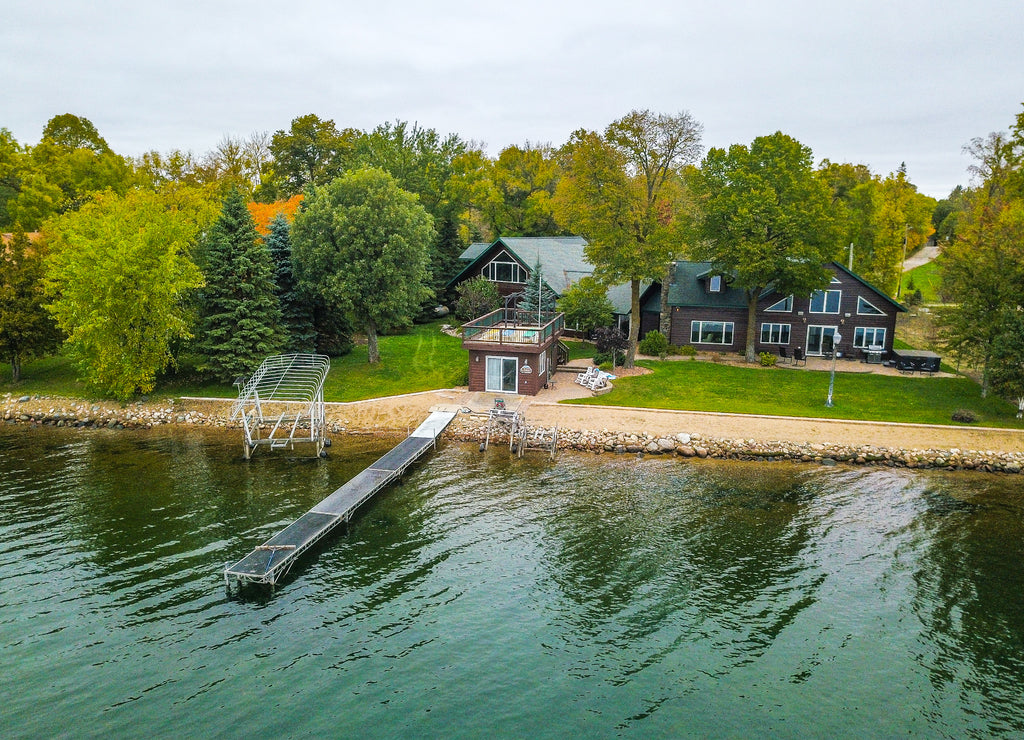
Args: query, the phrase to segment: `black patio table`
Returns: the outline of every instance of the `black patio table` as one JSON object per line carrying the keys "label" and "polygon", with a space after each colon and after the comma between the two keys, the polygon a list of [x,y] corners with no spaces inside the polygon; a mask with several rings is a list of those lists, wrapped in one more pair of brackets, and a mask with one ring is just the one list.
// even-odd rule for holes
{"label": "black patio table", "polygon": [[897,369],[903,372],[913,372],[917,371],[929,373],[939,372],[941,357],[932,351],[900,349],[901,350],[892,350]]}

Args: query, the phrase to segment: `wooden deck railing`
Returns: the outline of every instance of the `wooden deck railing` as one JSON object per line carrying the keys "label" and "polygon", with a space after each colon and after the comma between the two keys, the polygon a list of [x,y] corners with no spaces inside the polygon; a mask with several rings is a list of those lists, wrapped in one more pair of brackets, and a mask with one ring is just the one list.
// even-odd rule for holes
{"label": "wooden deck railing", "polygon": [[463,340],[469,342],[480,342],[500,344],[542,345],[564,329],[564,314],[552,312],[535,312],[501,308],[467,323],[462,326]]}

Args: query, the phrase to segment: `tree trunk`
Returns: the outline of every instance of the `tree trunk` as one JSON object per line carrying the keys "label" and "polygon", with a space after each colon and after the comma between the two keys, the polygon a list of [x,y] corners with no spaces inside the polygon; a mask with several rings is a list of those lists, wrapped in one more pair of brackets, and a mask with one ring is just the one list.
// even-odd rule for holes
{"label": "tree trunk", "polygon": [[671,341],[670,337],[671,321],[670,309],[668,302],[670,284],[672,277],[672,264],[670,261],[666,266],[662,279],[660,302],[660,330],[663,335]]}
{"label": "tree trunk", "polygon": [[368,319],[366,323],[368,358],[368,363],[372,364],[376,364],[380,362],[378,343],[377,331],[375,323],[372,319]]}
{"label": "tree trunk", "polygon": [[21,362],[20,358],[17,354],[12,354],[10,361],[12,376],[12,382],[16,383],[20,381]]}
{"label": "tree trunk", "polygon": [[635,365],[635,358],[639,339],[640,321],[641,316],[640,307],[640,282],[637,278],[630,282],[631,296],[631,305],[628,344],[627,352],[623,367],[627,369],[632,369]]}
{"label": "tree trunk", "polygon": [[748,316],[746,338],[746,345],[745,360],[749,363],[757,362],[758,358],[755,349],[757,334],[756,318],[758,298],[761,292],[760,288],[747,292],[748,308]]}

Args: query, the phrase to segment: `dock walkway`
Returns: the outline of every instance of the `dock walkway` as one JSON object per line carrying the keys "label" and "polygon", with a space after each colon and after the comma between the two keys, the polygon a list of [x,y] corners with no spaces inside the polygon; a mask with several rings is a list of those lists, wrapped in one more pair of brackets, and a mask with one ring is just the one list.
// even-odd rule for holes
{"label": "dock walkway", "polygon": [[341,523],[349,521],[360,506],[397,478],[429,449],[436,445],[436,439],[456,416],[456,412],[434,410],[423,423],[398,445],[316,505],[311,510],[242,559],[224,570],[225,584],[230,591],[232,578],[240,586],[246,583],[268,584],[273,586],[288,573],[296,560],[304,553]]}

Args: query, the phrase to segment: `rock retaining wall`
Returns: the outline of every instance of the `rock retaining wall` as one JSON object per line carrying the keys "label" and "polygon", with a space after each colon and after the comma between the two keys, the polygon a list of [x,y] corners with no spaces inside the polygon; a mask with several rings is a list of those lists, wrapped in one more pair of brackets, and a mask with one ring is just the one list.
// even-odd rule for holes
{"label": "rock retaining wall", "polygon": [[[1024,470],[1024,453],[973,450],[897,449],[867,445],[849,446],[823,443],[724,439],[683,432],[670,436],[625,433],[608,430],[560,430],[558,434],[558,449],[597,453],[673,455],[688,458],[812,462],[825,465],[847,464],[956,470],[973,470],[1019,474]],[[162,404],[142,403],[120,405],[23,396],[19,397],[5,396],[0,411],[4,423],[119,429],[148,429],[168,424],[236,428],[238,424],[227,419],[224,413],[225,403],[203,411],[184,404],[169,401]],[[482,442],[485,438],[487,417],[477,414],[460,414],[444,436],[464,441]],[[359,434],[366,430],[349,428],[328,418],[327,427],[330,434]],[[507,435],[492,435],[492,442],[507,443]],[[402,430],[390,430],[399,435]]]}

